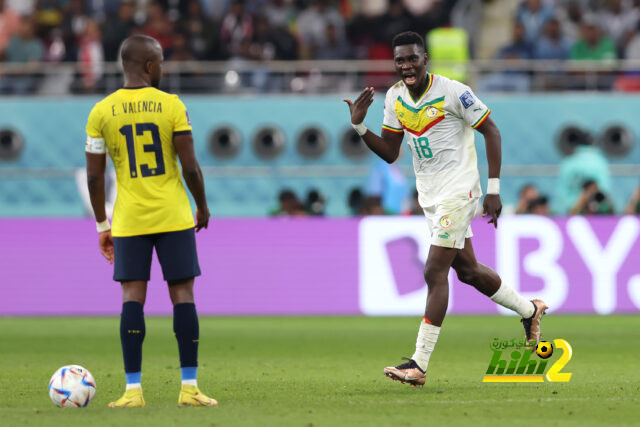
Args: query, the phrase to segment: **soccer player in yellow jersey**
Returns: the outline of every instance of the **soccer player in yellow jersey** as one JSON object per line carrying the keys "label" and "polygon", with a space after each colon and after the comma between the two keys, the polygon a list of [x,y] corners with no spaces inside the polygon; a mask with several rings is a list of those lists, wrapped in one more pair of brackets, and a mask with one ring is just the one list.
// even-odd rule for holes
{"label": "soccer player in yellow jersey", "polygon": [[[214,406],[218,403],[198,390],[196,377],[199,328],[193,293],[194,277],[201,275],[196,250],[193,214],[180,176],[179,159],[182,166],[182,175],[197,204],[195,232],[207,227],[210,216],[205,196],[204,182],[194,151],[190,120],[184,105],[176,95],[168,94],[157,89],[162,73],[163,52],[159,43],[151,37],[136,35],[125,40],[120,51],[124,73],[124,86],[95,105],[88,118],[86,150],[88,187],[99,234],[99,247],[106,259],[114,265],[114,280],[121,282],[123,297],[120,332],[126,379],[126,391],[122,397],[108,405],[114,408],[145,406],[141,385],[142,344],[145,334],[143,307],[145,302],[153,248],[155,247],[174,307],[173,328],[177,339],[182,373],[182,385],[178,400],[179,406]],[[116,170],[118,192],[111,227],[106,216],[104,179],[107,150]]]}

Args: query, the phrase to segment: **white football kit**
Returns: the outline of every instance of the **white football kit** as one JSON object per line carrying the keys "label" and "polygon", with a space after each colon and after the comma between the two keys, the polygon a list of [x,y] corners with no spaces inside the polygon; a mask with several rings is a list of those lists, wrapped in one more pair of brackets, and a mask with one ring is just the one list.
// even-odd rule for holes
{"label": "white football kit", "polygon": [[464,248],[465,238],[473,236],[470,223],[475,214],[482,191],[480,185],[473,131],[484,122],[491,112],[473,93],[468,86],[440,75],[427,74],[427,88],[418,100],[414,100],[403,81],[399,81],[387,91],[385,100],[383,129],[393,132],[403,133],[412,155],[419,201],[428,221],[433,245],[460,249]]}

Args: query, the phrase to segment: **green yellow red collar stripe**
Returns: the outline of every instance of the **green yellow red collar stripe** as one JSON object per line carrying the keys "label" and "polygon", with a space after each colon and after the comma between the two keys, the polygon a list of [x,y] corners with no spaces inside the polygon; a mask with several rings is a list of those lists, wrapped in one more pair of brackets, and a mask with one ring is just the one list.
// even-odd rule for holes
{"label": "green yellow red collar stripe", "polygon": [[472,126],[472,128],[476,129],[487,119],[491,112],[490,108],[489,110],[488,108],[487,110],[480,119],[477,120]]}
{"label": "green yellow red collar stripe", "polygon": [[424,96],[429,90],[432,85],[433,81],[433,77],[431,73],[427,73],[426,78],[427,78],[426,87],[423,93],[419,96],[417,100],[413,98],[410,91],[408,91],[410,97],[415,104],[417,104]]}
{"label": "green yellow red collar stripe", "polygon": [[392,127],[385,125],[384,126],[383,124],[382,129],[385,130],[396,133],[404,133],[403,129],[400,129]]}

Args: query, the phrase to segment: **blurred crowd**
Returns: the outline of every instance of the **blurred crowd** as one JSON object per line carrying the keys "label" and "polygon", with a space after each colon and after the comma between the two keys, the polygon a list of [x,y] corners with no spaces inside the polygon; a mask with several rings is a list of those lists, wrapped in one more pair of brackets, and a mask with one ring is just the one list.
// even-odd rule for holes
{"label": "blurred crowd", "polygon": [[[640,60],[640,0],[522,0],[513,21],[511,40],[499,48],[495,55],[495,59],[510,60],[574,60],[613,61],[619,59]],[[529,91],[532,83],[530,73],[510,71],[496,74],[480,84],[480,90]],[[640,90],[640,71],[633,71],[622,75],[599,73],[595,89]],[[546,77],[546,89],[583,89],[586,83],[584,74],[579,73],[572,74],[568,84],[566,76],[552,71]]]}
{"label": "blurred crowd", "polygon": [[[391,59],[390,40],[398,32],[411,30],[427,36],[431,30],[445,28],[452,24],[452,12],[457,0],[0,0],[0,59],[15,66],[0,88],[4,92],[26,93],[33,89],[34,78],[19,78],[21,70],[29,70],[30,62],[78,62],[82,71],[72,90],[93,92],[103,76],[103,62],[116,60],[119,46],[123,39],[134,33],[145,33],[158,39],[165,50],[167,61],[218,60],[373,59]],[[501,59],[597,60],[640,59],[640,0],[521,0],[513,20],[512,40],[498,48],[495,57]],[[531,76],[528,72],[509,71],[496,74],[479,83],[479,90],[530,90]],[[602,78],[599,89],[640,90],[639,72]],[[465,61],[473,57],[474,50],[464,46],[459,59]],[[467,45],[474,45],[474,34],[465,35],[457,40]],[[571,75],[576,90],[581,88],[581,75]],[[551,72],[548,85],[553,89],[554,76]],[[564,80],[556,85],[567,87]],[[434,56],[440,54],[431,46]]]}
{"label": "blurred crowd", "polygon": [[15,66],[15,78],[4,79],[3,92],[27,93],[33,88],[34,80],[18,76],[21,70],[28,69],[30,62],[76,62],[82,65],[82,77],[74,89],[78,91],[92,91],[101,80],[103,62],[117,60],[119,45],[130,34],[142,33],[155,37],[163,45],[166,61],[213,60],[377,59],[391,59],[390,42],[395,33],[405,30],[415,30],[423,34],[432,28],[448,24],[450,11],[456,0],[374,0],[370,1],[328,0],[0,0],[0,59]]}

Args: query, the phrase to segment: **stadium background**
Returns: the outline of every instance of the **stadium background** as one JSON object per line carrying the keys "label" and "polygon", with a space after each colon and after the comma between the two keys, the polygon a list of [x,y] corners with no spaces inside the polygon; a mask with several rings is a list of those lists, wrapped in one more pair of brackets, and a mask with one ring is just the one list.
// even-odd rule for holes
{"label": "stadium background", "polygon": [[[413,30],[424,33],[431,59],[430,70],[466,81],[492,110],[503,137],[502,199],[506,209],[496,232],[480,218],[473,221],[477,259],[497,269],[504,279],[527,295],[544,297],[558,316],[554,333],[586,344],[592,339],[579,329],[589,314],[606,314],[620,328],[616,336],[603,322],[593,328],[624,353],[624,327],[636,326],[640,299],[640,202],[640,155],[637,110],[640,100],[640,2],[627,0],[486,1],[446,0],[306,0],[163,0],[0,0],[0,237],[0,326],[7,343],[22,342],[10,332],[20,325],[11,316],[51,316],[42,321],[68,328],[76,322],[68,315],[118,315],[121,294],[111,279],[111,269],[99,254],[83,176],[86,117],[93,103],[122,84],[116,57],[119,44],[130,33],[141,32],[158,37],[166,51],[163,89],[179,94],[189,109],[198,158],[203,168],[212,219],[209,230],[197,235],[203,275],[195,289],[199,312],[204,315],[420,315],[427,292],[420,275],[428,249],[426,224],[414,204],[413,170],[407,153],[392,167],[375,160],[352,130],[343,97],[355,97],[364,86],[375,86],[378,93],[365,122],[373,130],[381,128],[383,91],[394,81],[389,40],[398,31]],[[450,314],[501,314],[497,307],[460,284],[452,273]],[[607,166],[593,174],[585,161],[580,182],[568,182],[561,172],[578,145],[588,143]],[[146,314],[169,315],[172,311],[155,260]],[[597,182],[605,203],[575,208],[588,215],[568,215],[580,197],[580,186],[590,178]],[[476,317],[452,318],[452,335],[473,345]],[[401,321],[409,330],[403,343],[397,334],[390,340],[406,347],[413,339],[414,318],[407,321],[369,319],[388,334]],[[206,319],[202,326],[221,324],[238,333],[252,322]],[[487,184],[484,145],[479,135],[476,142],[483,187]],[[265,321],[261,334],[270,334],[288,321],[278,318]],[[305,333],[325,339],[312,319],[292,320],[310,327]],[[367,322],[337,318],[335,322],[361,325],[354,328],[362,334]],[[495,319],[483,321],[500,331],[511,330]],[[67,363],[62,348],[56,347],[54,360]],[[100,330],[100,319],[77,321]],[[450,381],[472,375],[461,367]],[[562,38],[546,27],[557,21]],[[537,188],[531,195],[520,192],[528,183]],[[110,350],[117,357],[116,337]],[[293,339],[304,333],[292,328]]]}

